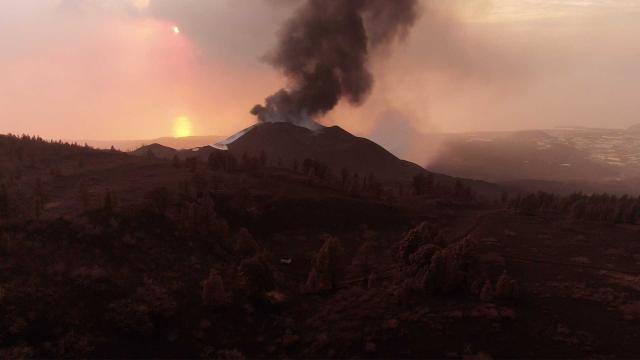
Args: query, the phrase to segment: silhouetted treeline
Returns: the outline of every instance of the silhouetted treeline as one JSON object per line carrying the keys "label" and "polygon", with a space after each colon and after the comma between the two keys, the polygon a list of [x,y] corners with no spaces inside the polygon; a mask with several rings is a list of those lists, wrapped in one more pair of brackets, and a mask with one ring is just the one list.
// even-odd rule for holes
{"label": "silhouetted treeline", "polygon": [[96,150],[87,145],[81,146],[76,143],[63,142],[62,140],[46,140],[37,136],[6,134],[8,135],[0,135],[0,154],[14,159],[30,161],[36,156],[45,154],[52,155],[62,155],[72,153],[76,153],[82,149],[87,149]]}
{"label": "silhouetted treeline", "polygon": [[564,213],[574,219],[617,223],[636,224],[640,218],[640,197],[631,197],[627,195],[619,196],[608,194],[599,194],[585,195],[581,193],[575,193],[567,196],[563,196],[542,192],[537,192],[524,195],[520,195],[510,200],[503,198],[508,204],[509,208],[513,209],[525,215],[533,215],[548,211],[552,211]]}
{"label": "silhouetted treeline", "polygon": [[415,175],[412,179],[411,185],[413,190],[413,194],[417,196],[428,195],[440,195],[451,196],[454,198],[461,200],[475,200],[475,195],[470,186],[464,184],[460,179],[456,179],[452,186],[446,186],[435,181],[433,173],[426,173],[422,172]]}
{"label": "silhouetted treeline", "polygon": [[[265,152],[254,154],[244,153],[238,161],[231,152],[219,151],[209,154],[208,164],[210,169],[216,171],[257,171],[268,167],[284,169],[306,176],[309,181],[339,189],[349,193],[354,196],[371,196],[382,199],[388,199],[392,193],[394,189],[384,187],[373,172],[362,174],[343,167],[338,173],[325,162],[312,158],[294,159],[287,165],[281,158],[270,159]],[[196,157],[185,160],[187,166],[192,169],[196,168]],[[180,162],[175,158],[174,165]]]}
{"label": "silhouetted treeline", "polygon": [[23,170],[43,169],[48,170],[50,175],[57,176],[62,174],[61,167],[72,167],[78,169],[82,169],[91,161],[102,159],[112,159],[126,155],[114,149],[108,150],[95,149],[86,144],[82,145],[75,143],[64,142],[60,140],[45,140],[40,137],[25,135],[20,136],[9,134],[0,136],[0,182],[3,177],[11,176],[15,178],[19,178]]}

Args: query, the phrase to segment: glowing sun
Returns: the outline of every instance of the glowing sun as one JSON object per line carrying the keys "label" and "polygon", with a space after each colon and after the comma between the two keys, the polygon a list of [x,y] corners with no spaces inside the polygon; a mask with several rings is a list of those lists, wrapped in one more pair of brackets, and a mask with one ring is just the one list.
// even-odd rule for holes
{"label": "glowing sun", "polygon": [[174,121],[173,130],[175,137],[186,137],[192,135],[192,124],[189,118],[185,116],[180,116]]}
{"label": "glowing sun", "polygon": [[179,34],[180,32],[180,28],[177,26],[173,26],[172,30],[174,34]]}

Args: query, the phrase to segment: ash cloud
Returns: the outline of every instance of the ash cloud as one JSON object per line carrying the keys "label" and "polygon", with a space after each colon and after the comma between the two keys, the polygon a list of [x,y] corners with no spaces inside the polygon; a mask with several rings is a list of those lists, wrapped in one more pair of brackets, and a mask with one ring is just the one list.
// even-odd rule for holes
{"label": "ash cloud", "polygon": [[282,29],[276,49],[267,56],[269,63],[282,72],[290,82],[290,86],[282,89],[267,98],[264,105],[256,105],[251,111],[261,122],[280,122],[285,121],[300,124],[316,116],[324,114],[334,108],[342,98],[354,105],[360,105],[365,101],[373,86],[374,80],[369,68],[370,57],[380,49],[399,39],[403,39],[417,19],[419,14],[418,0],[337,0],[333,1],[315,0],[307,0]]}

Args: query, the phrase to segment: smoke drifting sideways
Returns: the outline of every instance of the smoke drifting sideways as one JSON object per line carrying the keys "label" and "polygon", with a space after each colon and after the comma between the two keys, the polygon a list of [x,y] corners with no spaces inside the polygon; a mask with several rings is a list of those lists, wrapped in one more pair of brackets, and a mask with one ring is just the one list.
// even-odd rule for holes
{"label": "smoke drifting sideways", "polygon": [[364,102],[372,89],[374,80],[368,66],[370,57],[395,41],[404,39],[419,16],[420,9],[417,0],[307,0],[291,19],[286,23],[281,31],[277,47],[265,57],[269,63],[284,74],[291,84],[266,98],[264,105],[256,105],[250,112],[257,117],[259,122],[288,122],[303,126],[312,123],[312,119],[331,110],[343,99],[356,106]]}

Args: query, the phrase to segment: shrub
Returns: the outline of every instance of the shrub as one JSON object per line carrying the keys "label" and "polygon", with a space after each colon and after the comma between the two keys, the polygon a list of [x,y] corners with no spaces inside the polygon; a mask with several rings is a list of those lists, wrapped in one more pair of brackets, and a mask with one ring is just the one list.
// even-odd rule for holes
{"label": "shrub", "polygon": [[19,346],[15,346],[6,348],[0,350],[0,357],[7,359],[13,359],[17,360],[28,359],[33,359],[35,356],[35,352],[32,347],[27,346],[23,346],[17,345]]}
{"label": "shrub", "polygon": [[218,216],[215,210],[215,205],[210,196],[205,196],[196,202],[188,203],[182,210],[182,220],[181,222],[192,235],[202,237],[208,237],[218,241],[226,249],[232,250],[233,244],[227,244],[230,240],[228,224],[224,219]]}
{"label": "shrub", "polygon": [[484,302],[489,302],[493,300],[495,295],[493,287],[490,281],[488,280],[487,280],[484,285],[480,293],[480,300]]}
{"label": "shrub", "polygon": [[508,276],[505,271],[500,277],[496,285],[495,294],[496,298],[501,299],[514,299],[518,297],[518,293],[519,291],[517,281]]}
{"label": "shrub", "polygon": [[422,279],[422,285],[425,290],[432,293],[450,293],[456,291],[463,291],[468,292],[477,275],[475,267],[475,259],[471,252],[475,247],[475,241],[469,239],[465,239],[461,241],[435,253],[432,257],[426,276]]}
{"label": "shrub", "polygon": [[363,277],[366,278],[371,274],[374,268],[377,263],[377,257],[375,249],[375,244],[371,241],[366,241],[358,250],[356,254],[353,258],[350,266],[349,271],[350,276],[357,278]]}
{"label": "shrub", "polygon": [[9,208],[10,210],[9,203],[10,203],[9,198],[7,186],[3,183],[0,183],[0,217],[5,217],[9,215]]}
{"label": "shrub", "polygon": [[242,258],[248,258],[256,255],[259,251],[259,247],[257,243],[249,232],[246,228],[241,228],[236,235],[236,242],[234,252]]}
{"label": "shrub", "polygon": [[330,235],[323,235],[324,243],[314,259],[311,271],[309,273],[305,287],[306,291],[314,292],[333,289],[338,285],[338,281],[341,274],[344,252],[340,240]]}
{"label": "shrub", "polygon": [[434,227],[424,222],[423,222],[406,233],[398,248],[398,257],[406,264],[408,264],[410,256],[423,245],[431,243],[432,244],[438,241],[440,237],[440,232]]}
{"label": "shrub", "polygon": [[229,297],[225,290],[222,278],[215,269],[211,269],[208,278],[203,282],[202,295],[202,300],[204,304],[209,305],[223,305],[229,302]]}
{"label": "shrub", "polygon": [[133,296],[114,302],[109,305],[109,311],[108,318],[114,321],[122,329],[141,334],[147,334],[154,330],[154,319],[158,317],[167,318],[174,314],[176,308],[176,304],[166,289],[162,287],[157,283],[145,277],[143,285],[138,288]]}
{"label": "shrub", "polygon": [[249,297],[258,297],[263,295],[275,287],[275,282],[272,268],[266,255],[263,253],[244,260],[241,262],[239,269],[241,280],[241,287]]}
{"label": "shrub", "polygon": [[163,215],[167,210],[169,206],[171,199],[171,194],[169,190],[165,187],[157,187],[147,193],[145,197],[148,202],[151,209],[159,214]]}

